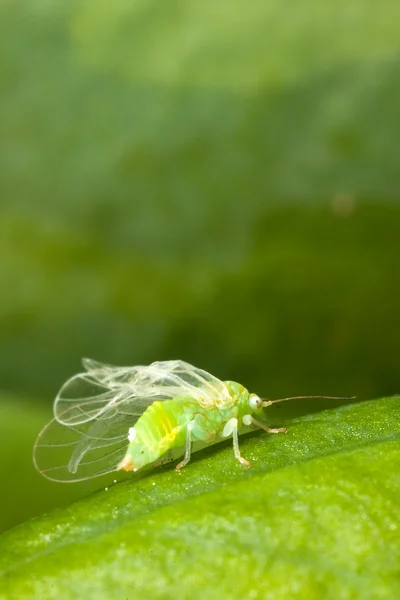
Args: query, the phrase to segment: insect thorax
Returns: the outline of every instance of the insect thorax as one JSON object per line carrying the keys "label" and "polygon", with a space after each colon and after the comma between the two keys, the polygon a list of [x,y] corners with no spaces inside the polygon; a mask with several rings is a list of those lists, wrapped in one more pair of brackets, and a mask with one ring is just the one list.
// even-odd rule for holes
{"label": "insect thorax", "polygon": [[249,400],[250,394],[246,388],[241,384],[236,382],[230,381],[226,381],[225,384],[230,395],[232,399],[232,403],[237,406],[243,405],[247,405]]}

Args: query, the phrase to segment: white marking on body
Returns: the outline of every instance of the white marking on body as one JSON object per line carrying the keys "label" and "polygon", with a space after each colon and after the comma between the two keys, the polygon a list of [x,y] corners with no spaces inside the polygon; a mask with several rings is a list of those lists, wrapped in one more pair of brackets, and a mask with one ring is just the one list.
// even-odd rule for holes
{"label": "white marking on body", "polygon": [[252,424],[253,420],[252,416],[249,414],[243,416],[242,421],[244,425],[248,426]]}
{"label": "white marking on body", "polygon": [[131,427],[129,430],[128,435],[128,439],[131,444],[136,438],[136,431],[134,427]]}
{"label": "white marking on body", "polygon": [[221,434],[222,437],[227,437],[231,435],[237,423],[237,419],[234,417],[233,417],[226,423],[223,430]]}

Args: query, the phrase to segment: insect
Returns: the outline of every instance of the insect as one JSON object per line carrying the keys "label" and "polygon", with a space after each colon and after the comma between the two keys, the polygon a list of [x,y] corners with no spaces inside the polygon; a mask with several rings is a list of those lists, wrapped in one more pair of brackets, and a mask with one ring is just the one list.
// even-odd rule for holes
{"label": "insect", "polygon": [[155,362],[147,366],[118,367],[83,359],[85,372],[75,375],[63,385],[54,402],[54,417],[39,434],[34,447],[34,465],[45,477],[57,481],[80,481],[118,470],[136,471],[147,465],[153,465],[179,452],[185,454],[175,468],[179,471],[188,463],[193,450],[231,436],[235,458],[244,466],[250,466],[249,461],[241,455],[238,438],[239,432],[251,428],[262,429],[270,433],[286,433],[284,428],[270,428],[262,421],[263,409],[274,403],[290,399],[264,400],[254,393],[249,393],[241,384],[231,381],[221,381],[209,373],[180,360]]}

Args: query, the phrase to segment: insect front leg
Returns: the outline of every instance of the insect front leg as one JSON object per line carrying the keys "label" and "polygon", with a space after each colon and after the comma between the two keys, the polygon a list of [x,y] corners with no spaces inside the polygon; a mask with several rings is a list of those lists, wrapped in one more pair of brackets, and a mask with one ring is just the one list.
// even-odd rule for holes
{"label": "insect front leg", "polygon": [[253,425],[264,430],[269,433],[273,434],[278,433],[286,433],[288,429],[284,428],[270,428],[261,422],[257,420],[251,415],[245,415],[243,418],[243,423],[246,425]]}
{"label": "insect front leg", "polygon": [[222,435],[223,437],[227,437],[232,434],[233,440],[233,445],[235,457],[239,462],[245,466],[250,467],[250,462],[243,457],[241,455],[239,447],[238,436],[238,422],[237,418],[233,417],[226,424],[223,430]]}

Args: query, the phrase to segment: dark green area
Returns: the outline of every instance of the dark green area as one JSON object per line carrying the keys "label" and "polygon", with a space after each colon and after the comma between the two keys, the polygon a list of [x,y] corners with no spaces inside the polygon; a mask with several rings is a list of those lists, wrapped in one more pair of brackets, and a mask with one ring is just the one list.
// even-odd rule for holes
{"label": "dark green area", "polygon": [[382,4],[337,2],[332,6],[307,0],[300,9],[258,3],[245,7],[239,1],[223,3],[218,11],[211,3],[171,1],[166,12],[162,2],[138,3],[71,2],[63,6],[22,0],[3,4],[0,10],[1,97],[0,262],[0,375],[3,388],[50,399],[62,381],[78,369],[81,355],[128,364],[178,357],[198,364],[223,378],[237,379],[265,394],[336,392],[370,397],[400,390],[400,377],[395,363],[396,329],[400,326],[398,256],[400,160],[397,148],[400,135],[400,60],[396,22],[397,4],[387,0]]}
{"label": "dark green area", "polygon": [[399,470],[392,467],[400,461],[400,397],[394,397],[342,407],[297,419],[288,423],[289,433],[273,436],[257,433],[246,436],[241,441],[242,454],[252,461],[253,468],[245,469],[235,461],[230,443],[203,451],[178,475],[172,467],[160,468],[107,488],[86,499],[17,527],[0,538],[0,598],[36,599],[51,598],[133,598],[141,596],[151,599],[218,598],[327,598],[393,599],[400,593],[398,501],[400,486]]}
{"label": "dark green area", "polygon": [[247,242],[246,256],[229,268],[182,256],[180,261],[167,264],[146,259],[137,254],[105,247],[91,238],[70,234],[34,233],[28,223],[23,227],[14,222],[11,229],[14,239],[9,261],[20,261],[10,273],[25,273],[20,285],[28,286],[26,294],[20,293],[20,304],[15,302],[16,288],[10,284],[4,293],[11,296],[1,332],[5,354],[0,366],[4,373],[3,384],[38,394],[42,390],[49,402],[62,382],[80,368],[80,354],[110,362],[128,364],[146,363],[156,359],[182,358],[206,369],[222,379],[234,379],[263,395],[272,397],[303,393],[343,394],[367,397],[379,391],[395,391],[400,388],[400,378],[396,351],[400,324],[398,260],[400,255],[400,207],[362,204],[350,218],[337,218],[326,208],[282,208],[260,218]]}

